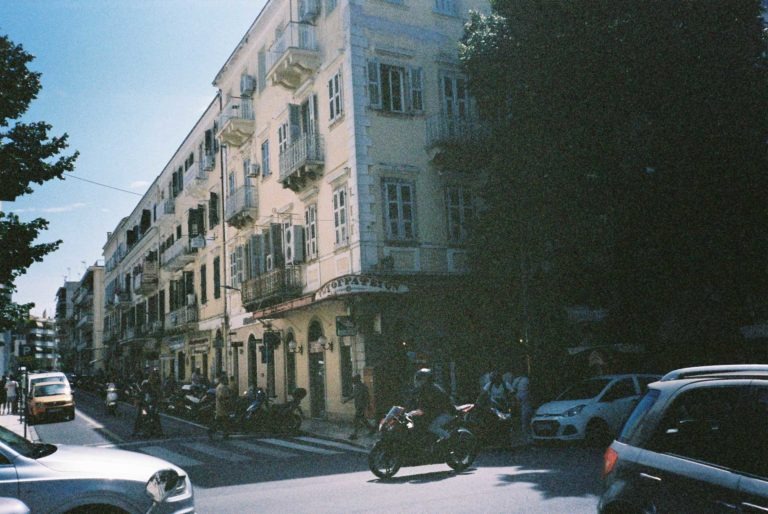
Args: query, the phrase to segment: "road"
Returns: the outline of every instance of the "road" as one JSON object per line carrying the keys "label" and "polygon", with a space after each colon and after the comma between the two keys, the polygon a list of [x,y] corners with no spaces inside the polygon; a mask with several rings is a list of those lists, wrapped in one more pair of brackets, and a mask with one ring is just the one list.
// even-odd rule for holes
{"label": "road", "polygon": [[188,472],[194,485],[198,512],[215,514],[262,512],[320,513],[353,512],[453,512],[587,513],[595,511],[600,488],[599,479],[603,456],[599,450],[572,446],[536,447],[513,450],[485,450],[479,456],[474,467],[457,475],[444,464],[401,469],[392,481],[379,481],[367,469],[367,451],[357,446],[307,435],[296,437],[263,437],[236,435],[227,440],[209,441],[203,427],[168,417],[163,418],[164,438],[136,439],[130,437],[134,415],[131,406],[121,405],[117,417],[108,416],[97,398],[85,392],[78,392],[78,411],[74,421],[36,424],[38,435],[46,442],[115,447],[151,454],[176,463]]}

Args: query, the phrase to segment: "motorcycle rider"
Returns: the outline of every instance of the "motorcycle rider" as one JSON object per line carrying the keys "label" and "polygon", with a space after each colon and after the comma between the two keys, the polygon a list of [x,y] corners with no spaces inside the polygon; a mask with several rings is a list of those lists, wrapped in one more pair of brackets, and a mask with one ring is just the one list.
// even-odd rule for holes
{"label": "motorcycle rider", "polygon": [[481,405],[487,405],[492,409],[504,412],[508,410],[514,398],[512,386],[508,384],[504,381],[502,376],[499,372],[494,370],[490,374],[490,380],[483,388],[478,398],[477,403]]}
{"label": "motorcycle rider", "polygon": [[[153,369],[141,383],[139,397],[136,402],[137,410],[137,415],[134,424],[132,436],[137,436],[141,430],[143,424],[147,423],[159,436],[163,434],[159,416],[158,407],[158,403],[161,397],[161,383],[158,369]],[[146,420],[143,419],[144,415],[144,411],[146,411]]]}
{"label": "motorcycle rider", "polygon": [[428,424],[428,431],[438,437],[438,443],[446,440],[450,434],[444,427],[455,415],[455,407],[450,397],[440,386],[434,383],[433,371],[427,367],[417,370],[414,376],[414,395],[410,404],[411,415],[422,413],[420,417],[424,424]]}

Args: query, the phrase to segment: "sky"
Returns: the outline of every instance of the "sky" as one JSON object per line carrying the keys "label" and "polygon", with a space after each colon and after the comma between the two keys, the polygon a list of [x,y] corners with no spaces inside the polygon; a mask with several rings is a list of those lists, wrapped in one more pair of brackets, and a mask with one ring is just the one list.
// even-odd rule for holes
{"label": "sky", "polygon": [[66,281],[79,281],[88,266],[103,262],[102,247],[121,219],[129,214],[168,161],[216,94],[212,81],[261,10],[266,0],[0,0],[0,32],[35,57],[28,68],[41,73],[42,90],[31,104],[22,121],[44,121],[52,125],[49,136],[69,135],[69,148],[64,154],[80,151],[71,179],[49,181],[41,185],[33,184],[33,193],[2,204],[2,211],[17,213],[24,222],[41,216],[51,223],[36,242],[63,241],[58,250],[31,266],[26,274],[16,281],[17,291],[13,299],[18,303],[34,302],[33,315],[55,315],[55,293]]}

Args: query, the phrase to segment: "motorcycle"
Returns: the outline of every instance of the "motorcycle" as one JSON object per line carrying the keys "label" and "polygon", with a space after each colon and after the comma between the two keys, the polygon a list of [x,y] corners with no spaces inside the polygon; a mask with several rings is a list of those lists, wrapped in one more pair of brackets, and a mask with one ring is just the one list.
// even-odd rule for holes
{"label": "motorcycle", "polygon": [[230,415],[232,426],[242,428],[249,431],[262,431],[296,433],[300,430],[302,419],[300,404],[307,393],[304,388],[298,388],[294,390],[291,400],[284,404],[271,404],[265,390],[259,388],[250,388],[245,397],[246,408],[240,408]]}
{"label": "motorcycle", "polygon": [[206,423],[212,420],[214,416],[215,404],[215,387],[207,387],[201,384],[185,384],[181,386],[181,393],[183,396],[181,403],[185,417],[202,423]]}
{"label": "motorcycle", "polygon": [[425,430],[416,428],[415,413],[408,413],[404,407],[393,406],[379,424],[380,438],[370,451],[368,458],[369,469],[379,478],[388,479],[394,476],[402,466],[414,466],[444,462],[455,471],[462,471],[472,465],[477,455],[477,442],[473,433],[461,424],[462,418],[457,416],[445,426],[451,433],[445,441],[437,441],[435,435]]}
{"label": "motorcycle", "polygon": [[467,404],[460,407],[465,425],[477,435],[479,439],[485,443],[497,442],[502,443],[507,443],[513,426],[514,410],[511,406],[505,405],[501,405],[496,402],[479,402],[472,404]]}
{"label": "motorcycle", "polygon": [[117,415],[118,389],[115,383],[111,382],[107,384],[106,391],[105,403],[106,409],[108,414],[113,415]]}
{"label": "motorcycle", "polygon": [[137,407],[140,411],[139,417],[134,435],[147,437],[158,436],[162,436],[163,432],[160,420],[159,407],[158,403],[156,399],[145,396],[144,400],[138,403]]}

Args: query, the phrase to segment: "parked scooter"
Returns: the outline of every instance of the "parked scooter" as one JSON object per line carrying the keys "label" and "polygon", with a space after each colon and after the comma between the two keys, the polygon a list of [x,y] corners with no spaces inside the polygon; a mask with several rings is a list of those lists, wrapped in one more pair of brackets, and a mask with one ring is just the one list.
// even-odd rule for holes
{"label": "parked scooter", "polygon": [[477,442],[473,433],[461,425],[461,417],[457,416],[444,427],[450,431],[450,435],[446,441],[437,442],[435,435],[423,429],[417,429],[414,416],[401,406],[393,406],[379,425],[380,439],[371,450],[368,458],[369,468],[378,478],[387,479],[393,477],[402,466],[414,466],[444,462],[456,471],[462,471],[472,465],[477,454]]}
{"label": "parked scooter", "polygon": [[291,400],[284,404],[272,404],[264,390],[258,387],[250,387],[245,396],[244,408],[237,409],[231,416],[232,427],[240,428],[247,431],[262,432],[296,433],[300,430],[302,419],[300,404],[307,393],[304,388],[298,388],[294,390]]}
{"label": "parked scooter", "polygon": [[117,404],[119,396],[118,393],[118,387],[113,381],[107,384],[106,390],[105,403],[106,409],[108,414],[113,415],[117,415]]}

